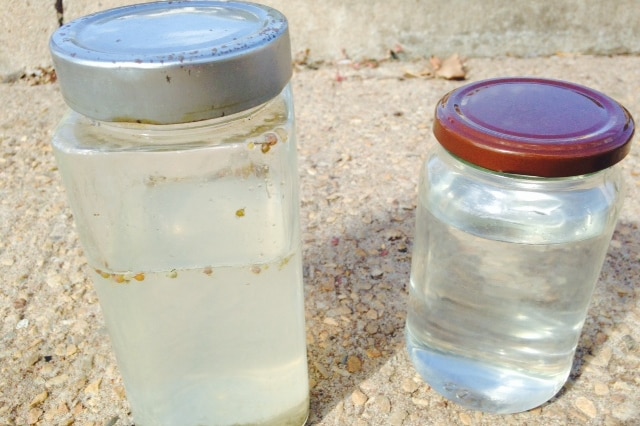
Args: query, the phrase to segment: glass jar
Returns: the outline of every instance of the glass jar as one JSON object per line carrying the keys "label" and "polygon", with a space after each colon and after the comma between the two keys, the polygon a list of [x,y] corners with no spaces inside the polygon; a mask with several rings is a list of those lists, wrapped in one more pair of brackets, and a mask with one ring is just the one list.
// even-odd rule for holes
{"label": "glass jar", "polygon": [[482,81],[462,87],[446,95],[436,106],[434,132],[439,144],[429,155],[421,172],[407,322],[407,345],[413,365],[434,390],[464,407],[495,413],[512,413],[534,408],[553,397],[562,387],[570,372],[578,340],[622,203],[622,179],[616,164],[628,153],[634,129],[633,119],[622,106],[599,92],[570,83],[546,79],[508,78]]}
{"label": "glass jar", "polygon": [[51,50],[63,94],[71,109],[52,138],[54,150],[121,373],[137,425],[303,425],[308,415],[308,384],[302,279],[297,160],[292,97],[289,82],[292,72],[288,24],[283,14],[261,5],[236,2],[191,1],[149,3],[110,10],[77,20],[59,29],[51,38]]}

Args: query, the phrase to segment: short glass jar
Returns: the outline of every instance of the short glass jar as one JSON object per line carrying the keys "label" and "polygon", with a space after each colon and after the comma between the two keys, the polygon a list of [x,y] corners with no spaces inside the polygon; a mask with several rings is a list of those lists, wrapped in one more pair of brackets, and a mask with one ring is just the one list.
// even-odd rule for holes
{"label": "short glass jar", "polygon": [[550,399],[561,389],[569,375],[582,326],[622,204],[623,184],[619,168],[614,166],[628,153],[634,129],[633,119],[624,108],[607,96],[582,86],[555,80],[523,78],[486,80],[468,85],[447,94],[437,105],[434,132],[440,144],[429,154],[421,173],[412,264],[407,333],[408,350],[415,368],[436,391],[464,407],[495,413],[512,413],[532,409]]}
{"label": "short glass jar", "polygon": [[150,3],[104,11],[65,25],[52,37],[51,48],[63,95],[72,109],[54,134],[53,147],[123,379],[137,425],[303,425],[307,417],[309,402],[299,222],[298,172],[292,95],[289,82],[292,71],[287,19],[280,13],[264,6],[239,2],[192,1]]}

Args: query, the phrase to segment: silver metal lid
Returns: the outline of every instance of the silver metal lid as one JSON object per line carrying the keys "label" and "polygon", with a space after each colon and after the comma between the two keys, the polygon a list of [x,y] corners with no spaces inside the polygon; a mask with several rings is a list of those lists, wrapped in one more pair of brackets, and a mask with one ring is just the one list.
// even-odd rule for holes
{"label": "silver metal lid", "polygon": [[262,104],[279,94],[289,81],[292,73],[291,53],[287,19],[279,12],[266,6],[243,2],[206,0],[149,3],[113,9],[84,17],[65,25],[55,32],[50,41],[50,48],[63,96],[70,107],[81,114],[100,120],[165,124],[190,122],[233,114]]}

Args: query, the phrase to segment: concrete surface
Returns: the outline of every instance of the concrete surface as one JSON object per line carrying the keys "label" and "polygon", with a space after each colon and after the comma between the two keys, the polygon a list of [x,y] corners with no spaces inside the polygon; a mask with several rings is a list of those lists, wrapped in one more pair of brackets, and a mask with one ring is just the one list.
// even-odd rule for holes
{"label": "concrete surface", "polygon": [[[517,56],[548,56],[558,52],[592,54],[640,54],[640,0],[620,0],[605,2],[598,0],[495,0],[481,1],[459,0],[335,0],[313,1],[264,0],[263,2],[282,11],[290,20],[294,53],[308,50],[315,61],[336,61],[347,55],[354,59],[388,57],[390,50],[402,50],[408,58],[424,58],[432,55],[447,56],[456,53],[466,57]],[[0,17],[0,81],[12,78],[35,67],[50,65],[47,47],[49,35],[59,26],[55,6],[56,0],[39,0],[17,1],[3,0]],[[63,0],[65,22],[103,9],[141,2],[133,0]]]}
{"label": "concrete surface", "polygon": [[[419,77],[427,62],[393,61],[374,67],[350,62],[297,71],[293,78],[299,140],[307,327],[311,402],[310,425],[328,426],[519,425],[640,425],[640,182],[640,149],[636,141],[621,166],[630,189],[582,333],[570,380],[556,397],[537,409],[514,415],[498,416],[463,410],[440,397],[419,379],[409,361],[404,346],[404,324],[415,209],[417,172],[433,139],[431,132],[433,106],[443,94],[464,83]],[[0,85],[0,275],[0,425],[47,425],[133,426],[126,397],[94,291],[87,277],[87,268],[50,147],[52,132],[66,110],[57,84],[32,85],[42,79],[23,79]],[[604,91],[626,105],[634,116],[640,117],[640,57],[555,56],[542,59],[472,59],[467,62],[469,80],[508,75],[529,75],[568,79]]]}

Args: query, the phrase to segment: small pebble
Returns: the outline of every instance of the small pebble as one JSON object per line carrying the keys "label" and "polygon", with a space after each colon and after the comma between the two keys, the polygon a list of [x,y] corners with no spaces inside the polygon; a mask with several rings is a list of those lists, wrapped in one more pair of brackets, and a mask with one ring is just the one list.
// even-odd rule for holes
{"label": "small pebble", "polygon": [[472,419],[470,415],[466,413],[462,412],[464,413],[460,413],[459,416],[461,423],[466,426],[470,426],[472,423]]}
{"label": "small pebble", "polygon": [[57,412],[57,409],[49,409],[48,411],[44,412],[43,417],[44,421],[45,419],[46,424],[52,424],[54,419],[59,416]]}
{"label": "small pebble", "polygon": [[54,351],[54,354],[57,356],[62,357],[66,355],[66,345],[62,344],[59,344]]}
{"label": "small pebble", "polygon": [[27,303],[27,301],[23,298],[19,298],[13,302],[13,305],[14,309],[21,310],[19,309],[24,309]]}
{"label": "small pebble", "polygon": [[388,420],[390,426],[402,426],[407,416],[407,412],[405,410],[399,409],[394,409],[392,413],[390,415]]}
{"label": "small pebble", "polygon": [[68,380],[68,376],[66,374],[62,374],[60,375],[55,377],[46,382],[48,386],[57,386],[63,384]]}
{"label": "small pebble", "polygon": [[84,407],[81,402],[75,405],[72,410],[73,415],[77,416],[83,413],[84,411]]}
{"label": "small pebble", "polygon": [[339,325],[336,319],[332,318],[325,318],[322,323],[333,326],[337,326]]}
{"label": "small pebble", "polygon": [[353,402],[355,406],[361,406],[363,405],[367,402],[368,398],[363,392],[359,390],[354,390],[351,396],[352,402]]}
{"label": "small pebble", "polygon": [[583,413],[589,417],[593,419],[597,416],[597,411],[594,403],[590,400],[584,397],[578,397],[575,402],[575,406]]}
{"label": "small pebble", "polygon": [[29,320],[25,318],[25,319],[20,320],[16,325],[16,330],[18,330],[26,328],[29,326]]}
{"label": "small pebble", "polygon": [[378,358],[382,356],[381,352],[376,348],[370,348],[365,351],[368,357],[372,359]]}
{"label": "small pebble", "polygon": [[122,386],[118,386],[114,387],[114,392],[117,397],[121,400],[125,400],[126,398],[126,392],[124,387]]}
{"label": "small pebble", "polygon": [[41,358],[40,354],[36,353],[32,353],[26,358],[26,362],[27,366],[32,366],[36,364]]}
{"label": "small pebble", "polygon": [[614,382],[612,386],[614,390],[620,390],[628,392],[631,391],[631,388],[629,384],[624,381],[620,380],[618,380]]}
{"label": "small pebble", "polygon": [[52,377],[54,374],[56,370],[54,365],[52,364],[44,364],[40,370],[40,374],[45,377]]}
{"label": "small pebble", "polygon": [[598,332],[600,333],[597,333],[594,343],[598,346],[599,346],[603,345],[608,339],[610,337],[606,334],[602,332]]}
{"label": "small pebble", "polygon": [[69,413],[69,409],[66,403],[61,403],[56,410],[56,413],[61,416],[66,414]]}
{"label": "small pebble", "polygon": [[542,414],[542,407],[538,407],[528,411],[529,414],[537,416]]}
{"label": "small pebble", "polygon": [[351,373],[356,373],[362,370],[362,362],[359,357],[355,356],[350,356],[347,361],[347,370]]}
{"label": "small pebble", "polygon": [[27,423],[30,424],[34,424],[38,422],[43,413],[43,410],[39,408],[35,407],[29,410],[27,416]]}
{"label": "small pebble", "polygon": [[411,393],[415,392],[419,387],[421,385],[414,380],[410,378],[408,378],[402,381],[402,389],[404,392]]}
{"label": "small pebble", "polygon": [[591,360],[591,364],[592,364],[599,367],[606,367],[609,363],[611,359],[612,355],[612,349],[609,347],[605,347]]}
{"label": "small pebble", "polygon": [[391,403],[388,397],[381,395],[377,395],[367,401],[367,405],[379,412],[384,413],[389,413],[391,410]]}
{"label": "small pebble", "polygon": [[90,383],[83,391],[87,394],[94,395],[98,393],[100,388],[101,381],[102,379],[100,378]]}
{"label": "small pebble", "polygon": [[623,346],[627,351],[632,352],[636,350],[639,346],[637,341],[636,343],[635,339],[630,335],[628,334],[622,337]]}
{"label": "small pebble", "polygon": [[72,344],[68,346],[67,345],[65,355],[67,356],[71,356],[75,354],[76,354],[78,349],[76,345]]}
{"label": "small pebble", "polygon": [[603,396],[608,394],[609,393],[609,389],[607,385],[603,383],[599,382],[598,382],[594,384],[594,393],[599,396]]}
{"label": "small pebble", "polygon": [[343,377],[349,377],[350,375],[351,374],[347,371],[336,366],[333,366],[331,370]]}
{"label": "small pebble", "polygon": [[119,419],[119,417],[117,416],[113,417],[111,419],[104,423],[104,426],[115,426],[117,423]]}
{"label": "small pebble", "polygon": [[379,328],[377,323],[373,322],[369,322],[365,327],[365,331],[369,334],[374,334],[378,332]]}
{"label": "small pebble", "polygon": [[370,277],[374,279],[379,279],[383,277],[384,273],[382,270],[378,269],[371,270]]}
{"label": "small pebble", "polygon": [[624,422],[623,425],[633,425],[637,424],[637,420],[640,419],[640,408],[638,405],[637,401],[633,399],[628,400],[616,405],[614,409],[612,409],[612,416]]}
{"label": "small pebble", "polygon": [[44,391],[37,395],[31,400],[30,405],[32,407],[42,404],[48,397],[49,396],[47,391]]}
{"label": "small pebble", "polygon": [[335,291],[335,283],[333,280],[329,280],[327,281],[323,281],[320,285],[321,290],[324,292],[331,292]]}
{"label": "small pebble", "polygon": [[362,381],[359,386],[360,389],[367,394],[370,395],[378,392],[378,385],[373,381],[368,379],[363,381]]}
{"label": "small pebble", "polygon": [[429,405],[429,401],[425,399],[419,398],[412,398],[411,400],[413,404],[418,406],[421,407],[428,407]]}

